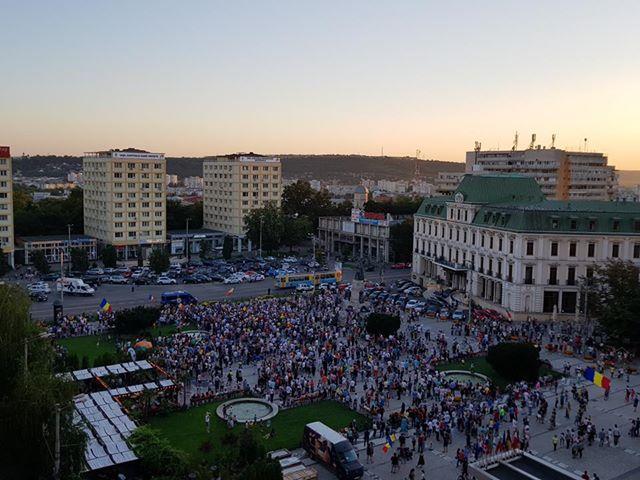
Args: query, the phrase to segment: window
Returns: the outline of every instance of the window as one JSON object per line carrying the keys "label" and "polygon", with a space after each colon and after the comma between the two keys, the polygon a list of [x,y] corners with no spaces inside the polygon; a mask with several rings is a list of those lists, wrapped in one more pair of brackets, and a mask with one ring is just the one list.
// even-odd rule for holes
{"label": "window", "polygon": [[525,269],[525,276],[524,283],[527,284],[532,284],[534,283],[533,274],[533,267],[531,266],[526,266]]}
{"label": "window", "polygon": [[557,283],[557,268],[556,266],[552,266],[549,270],[549,279],[548,284],[551,285],[556,285]]}
{"label": "window", "polygon": [[551,224],[553,229],[558,229],[559,227],[559,219],[557,218],[552,218],[551,220]]}
{"label": "window", "polygon": [[509,254],[513,254],[514,246],[514,241],[512,240],[510,240],[509,249]]}
{"label": "window", "polygon": [[575,219],[571,219],[570,222],[570,229],[573,230],[577,230],[577,220]]}
{"label": "window", "polygon": [[587,255],[590,259],[591,258],[595,257],[595,243],[589,243],[588,246],[588,250]]}
{"label": "window", "polygon": [[570,267],[568,268],[567,281],[567,285],[575,285],[576,281],[576,271],[575,267]]}
{"label": "window", "polygon": [[620,220],[616,219],[614,219],[612,223],[612,227],[614,231],[619,231],[620,229]]}
{"label": "window", "polygon": [[640,258],[640,244],[636,243],[633,247],[633,258],[635,259]]}
{"label": "window", "polygon": [[612,247],[612,258],[618,258],[619,256],[619,248],[620,248],[619,244],[613,244]]}
{"label": "window", "polygon": [[534,254],[534,242],[530,241],[528,241],[526,245],[526,255],[530,256]]}
{"label": "window", "polygon": [[574,257],[576,256],[577,246],[576,242],[570,242],[569,247],[569,255],[570,257]]}
{"label": "window", "polygon": [[594,271],[593,267],[587,267],[586,272],[586,277],[588,278],[592,278],[594,273]]}
{"label": "window", "polygon": [[552,242],[551,245],[551,256],[557,256],[558,254],[558,243],[556,242]]}
{"label": "window", "polygon": [[590,219],[588,223],[588,227],[590,231],[592,231],[596,230],[597,226],[597,223],[595,219]]}

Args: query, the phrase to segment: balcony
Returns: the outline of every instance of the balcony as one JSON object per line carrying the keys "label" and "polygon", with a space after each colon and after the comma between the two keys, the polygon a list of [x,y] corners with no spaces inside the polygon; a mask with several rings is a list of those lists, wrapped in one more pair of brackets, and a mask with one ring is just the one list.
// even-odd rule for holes
{"label": "balcony", "polygon": [[549,279],[548,280],[548,285],[557,285],[558,283],[557,279],[555,278],[551,278]]}
{"label": "balcony", "polygon": [[468,271],[468,268],[466,265],[453,262],[448,260],[443,257],[434,258],[434,263],[446,269],[458,272]]}
{"label": "balcony", "polygon": [[532,278],[525,278],[524,280],[524,284],[529,285],[533,285],[535,282],[536,281]]}
{"label": "balcony", "polygon": [[576,280],[574,279],[567,279],[566,285],[572,286],[576,285]]}

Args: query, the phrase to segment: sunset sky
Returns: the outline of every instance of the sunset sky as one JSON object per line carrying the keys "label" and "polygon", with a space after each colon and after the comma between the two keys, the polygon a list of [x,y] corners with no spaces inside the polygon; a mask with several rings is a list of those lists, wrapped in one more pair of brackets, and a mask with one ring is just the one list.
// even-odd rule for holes
{"label": "sunset sky", "polygon": [[177,156],[216,154],[247,150],[269,153],[353,153],[411,155],[419,148],[425,157],[462,162],[476,139],[486,147],[510,148],[514,132],[519,130],[523,146],[534,131],[540,143],[549,145],[552,132],[557,134],[557,146],[576,149],[588,138],[588,149],[604,151],[619,169],[640,169],[640,1],[467,1],[214,1],[3,1],[1,5],[0,50],[0,145],[11,145],[13,154],[74,154],[105,148],[134,146]]}

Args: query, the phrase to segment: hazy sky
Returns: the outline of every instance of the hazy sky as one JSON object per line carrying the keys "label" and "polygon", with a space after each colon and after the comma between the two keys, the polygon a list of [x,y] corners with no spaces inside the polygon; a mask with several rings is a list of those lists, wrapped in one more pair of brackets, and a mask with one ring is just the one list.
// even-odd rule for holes
{"label": "hazy sky", "polygon": [[249,150],[270,153],[353,153],[410,155],[420,148],[424,157],[461,161],[477,139],[486,147],[510,147],[514,131],[520,131],[522,146],[535,131],[541,144],[550,144],[551,133],[557,133],[557,146],[578,148],[587,136],[589,149],[603,150],[618,168],[640,168],[640,1],[605,1],[348,1],[237,1],[12,1],[0,0],[0,144],[12,145],[12,152],[75,154],[103,148],[137,146],[173,156],[215,154]]}

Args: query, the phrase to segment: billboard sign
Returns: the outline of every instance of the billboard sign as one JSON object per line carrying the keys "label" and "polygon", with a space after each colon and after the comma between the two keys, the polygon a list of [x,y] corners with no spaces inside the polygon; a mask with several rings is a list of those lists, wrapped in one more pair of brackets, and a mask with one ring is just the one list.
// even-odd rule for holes
{"label": "billboard sign", "polygon": [[10,158],[10,147],[8,146],[0,146],[0,158]]}

